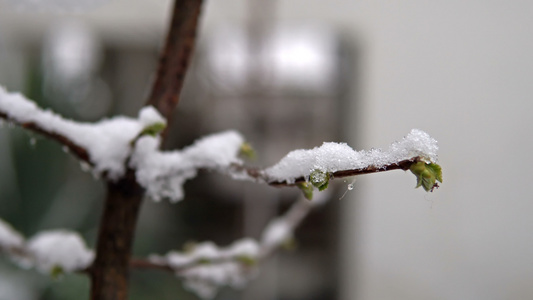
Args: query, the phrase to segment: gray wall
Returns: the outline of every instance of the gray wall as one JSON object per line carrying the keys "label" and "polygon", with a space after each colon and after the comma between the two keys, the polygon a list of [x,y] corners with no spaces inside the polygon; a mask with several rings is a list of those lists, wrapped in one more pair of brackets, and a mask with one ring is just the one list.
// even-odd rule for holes
{"label": "gray wall", "polygon": [[[415,183],[412,175],[399,172],[361,177],[356,183],[350,199],[344,198],[344,250],[342,254],[346,261],[343,288],[343,299],[521,299],[533,297],[533,242],[531,214],[533,207],[528,173],[532,166],[531,118],[533,87],[531,80],[533,76],[533,1],[443,1],[348,1],[293,0],[277,1],[280,21],[321,23],[338,28],[362,46],[363,56],[361,73],[365,76],[355,79],[354,85],[360,86],[360,103],[354,105],[353,120],[347,120],[347,126],[353,129],[353,143],[363,148],[383,147],[406,134],[412,128],[420,128],[434,136],[440,143],[440,162],[444,169],[444,185],[432,194],[412,189]],[[219,13],[225,17],[235,17],[236,13],[222,10],[222,1],[212,1],[212,6],[221,6]]]}

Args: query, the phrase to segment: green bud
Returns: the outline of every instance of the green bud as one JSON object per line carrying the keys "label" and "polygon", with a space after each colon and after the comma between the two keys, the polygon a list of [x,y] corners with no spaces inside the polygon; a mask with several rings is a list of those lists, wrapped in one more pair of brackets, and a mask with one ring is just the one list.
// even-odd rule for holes
{"label": "green bud", "polygon": [[258,261],[254,258],[246,255],[241,255],[236,257],[237,261],[245,265],[246,266],[254,266],[257,262]]}
{"label": "green bud", "polygon": [[323,190],[327,189],[329,182],[330,177],[331,179],[331,174],[320,170],[313,170],[310,175],[309,179],[312,185],[319,189],[319,191],[323,191]]}
{"label": "green bud", "polygon": [[302,191],[302,192],[304,196],[307,200],[312,200],[313,196],[313,185],[307,182],[300,182],[295,185]]}
{"label": "green bud", "polygon": [[54,279],[59,279],[63,274],[64,276],[64,271],[62,267],[58,265],[54,265],[50,271],[50,276]]}
{"label": "green bud", "polygon": [[416,175],[420,175],[425,169],[426,171],[426,163],[422,162],[417,162],[413,164],[410,167],[411,172]]}
{"label": "green bud", "polygon": [[154,123],[149,125],[143,129],[139,135],[139,136],[146,135],[155,136],[164,130],[166,126],[166,124],[162,122],[157,122],[159,123]]}
{"label": "green bud", "polygon": [[433,191],[434,188],[439,186],[436,181],[442,182],[442,171],[440,166],[433,163],[417,162],[410,165],[410,171],[415,175],[417,179],[417,183],[415,188],[422,186],[425,191]]}
{"label": "green bud", "polygon": [[208,258],[199,258],[197,261],[198,264],[201,265],[211,264],[212,261]]}
{"label": "green bud", "polygon": [[248,142],[244,142],[240,147],[239,151],[239,155],[240,155],[249,159],[253,159],[252,160],[256,158],[256,153],[252,146]]}
{"label": "green bud", "polygon": [[281,248],[287,251],[294,251],[298,248],[298,244],[296,240],[297,239],[292,238],[288,238],[288,239],[284,241],[281,245]]}

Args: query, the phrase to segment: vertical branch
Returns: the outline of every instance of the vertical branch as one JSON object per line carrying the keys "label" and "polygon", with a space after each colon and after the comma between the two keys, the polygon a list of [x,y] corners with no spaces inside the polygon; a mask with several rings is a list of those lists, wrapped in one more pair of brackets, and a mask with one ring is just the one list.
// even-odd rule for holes
{"label": "vertical branch", "polygon": [[166,118],[169,124],[173,112],[179,100],[179,96],[194,47],[196,36],[196,31],[202,0],[176,0],[173,9],[173,14],[165,45],[162,51],[156,77],[147,105],[153,105]]}
{"label": "vertical branch", "polygon": [[[91,300],[126,300],[128,296],[128,282],[129,266],[135,230],[144,190],[137,182],[133,170],[129,170],[125,176],[117,182],[109,182],[107,186],[107,197],[105,201],[97,242],[95,261],[89,270],[91,278]],[[175,0],[171,22],[165,45],[160,58],[157,74],[147,105],[152,105],[169,121],[177,104],[194,45],[199,14],[202,0]]]}
{"label": "vertical branch", "polygon": [[115,183],[108,183],[107,188],[107,198],[104,205],[104,212],[101,220],[96,250],[96,257],[90,272],[92,284],[91,291],[91,299],[96,300],[123,300],[127,299],[128,289],[128,282],[129,264],[135,229],[139,211],[142,202],[143,190],[135,180],[133,176],[133,172],[129,171],[129,176]]}

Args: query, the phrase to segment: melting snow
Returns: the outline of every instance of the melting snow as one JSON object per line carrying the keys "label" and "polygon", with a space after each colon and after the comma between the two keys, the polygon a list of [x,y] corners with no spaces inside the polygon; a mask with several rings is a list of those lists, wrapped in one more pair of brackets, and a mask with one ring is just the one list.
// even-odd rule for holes
{"label": "melting snow", "polygon": [[59,267],[66,272],[71,272],[83,269],[87,267],[92,263],[94,256],[93,252],[87,248],[82,238],[76,233],[63,230],[55,231],[43,231],[28,241],[27,249],[33,260],[34,266],[43,273],[50,273],[54,268]]}
{"label": "melting snow", "polygon": [[285,181],[292,184],[296,178],[303,176],[307,178],[313,170],[319,170],[323,172],[334,172],[344,170],[362,169],[368,167],[373,166],[377,168],[381,168],[387,165],[410,159],[419,156],[425,159],[429,162],[437,162],[437,141],[421,130],[413,129],[407,136],[400,141],[392,144],[387,150],[377,149],[356,151],[344,143],[335,143],[329,142],[310,150],[303,150],[301,149],[290,152],[275,165],[265,170],[265,174],[270,181]]}
{"label": "melting snow", "polygon": [[185,181],[196,176],[198,169],[204,168],[212,170],[222,170],[233,163],[238,163],[241,161],[237,158],[241,146],[244,140],[240,134],[234,131],[228,131],[207,136],[197,141],[192,145],[180,150],[164,152],[159,151],[160,137],[156,137],[146,136],[139,139],[136,144],[135,150],[131,158],[130,165],[136,172],[137,179],[141,185],[147,188],[147,195],[157,201],[163,198],[169,198],[173,202],[183,199],[183,191],[182,186]]}
{"label": "melting snow", "polygon": [[125,161],[131,150],[130,142],[146,127],[154,123],[165,121],[153,107],[146,107],[141,110],[138,119],[123,117],[116,117],[93,123],[81,123],[66,119],[48,110],[42,110],[33,102],[18,93],[10,93],[0,86],[0,111],[6,112],[8,118],[15,120],[20,123],[32,123],[49,132],[58,134],[66,137],[76,144],[86,149],[94,166],[94,170],[98,175],[107,172],[108,178],[117,179],[125,173]]}

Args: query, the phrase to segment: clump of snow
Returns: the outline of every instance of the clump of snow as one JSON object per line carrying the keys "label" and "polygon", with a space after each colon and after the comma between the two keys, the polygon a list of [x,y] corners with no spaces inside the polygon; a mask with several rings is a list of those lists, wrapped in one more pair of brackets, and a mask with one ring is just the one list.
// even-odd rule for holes
{"label": "clump of snow", "polygon": [[145,127],[153,124],[160,123],[166,124],[166,120],[155,108],[151,106],[147,106],[140,110],[139,115],[139,120],[144,126]]}
{"label": "clump of snow", "polygon": [[233,288],[242,288],[249,280],[250,274],[249,270],[244,268],[239,264],[235,262],[226,262],[212,265],[202,265],[188,269],[180,274],[180,275],[184,277],[184,287],[195,293],[202,299],[211,299],[215,297],[220,287],[225,286],[229,286]]}
{"label": "clump of snow", "polygon": [[286,219],[282,218],[278,218],[273,220],[268,224],[263,233],[261,241],[262,245],[268,248],[272,248],[276,247],[290,239],[293,235],[293,229],[291,225]]}
{"label": "clump of snow", "polygon": [[230,286],[236,288],[242,287],[250,278],[253,274],[252,269],[245,266],[240,260],[244,258],[250,261],[258,260],[260,253],[260,248],[256,241],[249,239],[243,239],[235,242],[231,245],[227,247],[220,248],[211,242],[205,242],[194,246],[193,250],[186,252],[170,252],[164,256],[151,256],[150,259],[153,263],[167,265],[175,270],[177,275],[184,279],[184,286],[195,293],[200,297],[204,299],[212,299],[216,294],[219,287],[226,286]]}
{"label": "clump of snow", "polygon": [[137,179],[140,184],[147,189],[147,195],[157,201],[163,198],[167,198],[174,202],[183,198],[183,191],[182,186],[186,180],[196,176],[197,170],[202,168],[214,170],[225,171],[232,163],[241,163],[237,157],[244,140],[240,134],[234,131],[229,131],[204,137],[180,151],[160,152],[161,137],[143,136],[143,130],[154,124],[166,124],[166,120],[152,107],[146,107],[141,110],[137,119],[122,117],[116,117],[93,123],[82,123],[65,119],[50,111],[40,109],[37,105],[18,93],[10,93],[0,86],[0,111],[6,115],[8,120],[13,120],[19,123],[32,123],[47,132],[61,135],[87,151],[92,165],[93,174],[97,177],[105,175],[112,180],[117,180],[125,173],[126,163],[129,157],[129,166],[136,170]]}
{"label": "clump of snow", "polygon": [[55,231],[43,231],[28,241],[27,250],[32,258],[33,265],[40,271],[44,273],[51,273],[54,269],[58,267],[65,272],[71,272],[83,269],[89,266],[92,262],[94,258],[93,252],[87,248],[84,241],[77,233],[61,230]]}
{"label": "clump of snow", "polygon": [[195,245],[191,251],[185,252],[180,252],[174,251],[167,253],[164,257],[152,255],[150,258],[154,263],[167,264],[173,269],[177,270],[202,261],[213,261],[217,262],[234,260],[240,257],[245,257],[251,259],[256,259],[259,255],[259,246],[256,241],[249,239],[241,239],[226,247],[221,248],[210,242],[206,242]]}
{"label": "clump of snow", "polygon": [[269,181],[285,181],[293,184],[295,179],[303,176],[308,178],[313,170],[318,170],[332,173],[337,171],[346,170],[363,169],[371,166],[379,168],[405,160],[408,160],[418,156],[430,162],[436,162],[438,146],[437,141],[421,130],[413,129],[409,134],[400,141],[392,144],[387,150],[377,149],[356,151],[344,143],[335,143],[329,142],[313,149],[307,150],[300,149],[290,152],[275,165],[265,170],[264,173]]}
{"label": "clump of snow", "polygon": [[138,119],[129,118],[120,116],[94,123],[81,123],[66,119],[48,110],[42,110],[33,102],[18,93],[10,93],[0,86],[0,111],[5,113],[9,119],[15,120],[19,123],[33,123],[47,132],[59,134],[67,138],[77,145],[87,150],[93,165],[93,170],[97,175],[106,174],[108,178],[116,180],[125,173],[125,162],[131,151],[131,143],[145,127],[155,123],[166,122],[153,107],[145,107],[140,111]]}
{"label": "clump of snow", "polygon": [[147,189],[147,195],[157,201],[163,198],[167,198],[174,202],[181,200],[183,197],[183,190],[182,186],[185,181],[196,176],[198,169],[222,170],[234,163],[240,163],[238,156],[241,146],[244,140],[240,134],[234,131],[228,131],[207,136],[180,151],[173,151],[163,152],[159,151],[160,137],[143,136],[138,140],[130,161],[130,167],[136,170],[136,174],[138,182]]}
{"label": "clump of snow", "polygon": [[4,221],[5,220],[0,219],[0,250],[4,250],[9,251],[10,249],[23,247],[24,239],[22,235],[18,232],[9,224]]}

